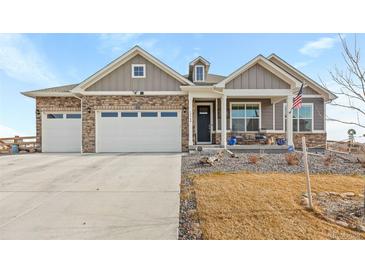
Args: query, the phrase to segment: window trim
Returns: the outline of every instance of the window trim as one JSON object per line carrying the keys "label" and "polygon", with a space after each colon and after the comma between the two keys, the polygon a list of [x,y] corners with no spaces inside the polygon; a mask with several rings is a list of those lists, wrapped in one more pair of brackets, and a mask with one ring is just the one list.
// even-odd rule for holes
{"label": "window trim", "polygon": [[[132,64],[131,68],[131,72],[132,78],[146,78],[146,64]],[[144,75],[142,76],[135,76],[134,73],[134,68],[137,67],[143,67]]]}
{"label": "window trim", "polygon": [[[261,127],[262,113],[261,102],[239,102],[233,101],[231,102],[230,103],[230,130],[231,132],[244,133],[258,133],[261,131]],[[249,105],[251,104],[255,104],[259,105],[259,118],[258,116],[259,123],[259,127],[258,131],[246,131],[248,130],[242,131],[233,131],[232,126],[232,109],[233,105]],[[247,122],[247,117],[244,117],[245,121],[245,129],[247,129],[247,125],[246,120]],[[251,118],[253,117],[248,117]]]}
{"label": "window trim", "polygon": [[[203,65],[195,65],[194,68],[194,82],[204,82],[205,80],[205,66]],[[203,75],[202,80],[197,80],[197,68],[200,67],[203,69]]]}
{"label": "window trim", "polygon": [[[298,131],[294,131],[294,129],[293,128],[293,133],[313,133],[314,131],[314,103],[302,103],[302,106],[309,105],[312,107],[311,119],[312,121],[311,126],[311,130],[309,131],[299,131],[299,122],[300,118],[299,117],[295,120],[298,120],[297,125]],[[286,103],[283,103],[283,131],[286,132],[286,120],[285,116],[286,110]],[[306,119],[310,119],[308,118],[303,118]]]}

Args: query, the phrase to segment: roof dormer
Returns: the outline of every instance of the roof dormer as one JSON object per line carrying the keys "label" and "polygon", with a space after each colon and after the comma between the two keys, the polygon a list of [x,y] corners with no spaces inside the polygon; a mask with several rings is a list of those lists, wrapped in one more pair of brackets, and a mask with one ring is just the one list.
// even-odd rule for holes
{"label": "roof dormer", "polygon": [[210,64],[207,60],[200,56],[189,63],[189,80],[196,83],[203,82],[205,82],[207,77]]}

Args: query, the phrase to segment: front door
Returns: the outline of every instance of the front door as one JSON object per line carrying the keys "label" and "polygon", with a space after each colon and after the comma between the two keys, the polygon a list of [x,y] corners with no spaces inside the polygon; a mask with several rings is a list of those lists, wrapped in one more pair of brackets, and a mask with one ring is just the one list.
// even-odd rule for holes
{"label": "front door", "polygon": [[211,133],[210,129],[211,123],[211,110],[209,105],[198,105],[197,108],[197,142],[200,143],[211,143]]}

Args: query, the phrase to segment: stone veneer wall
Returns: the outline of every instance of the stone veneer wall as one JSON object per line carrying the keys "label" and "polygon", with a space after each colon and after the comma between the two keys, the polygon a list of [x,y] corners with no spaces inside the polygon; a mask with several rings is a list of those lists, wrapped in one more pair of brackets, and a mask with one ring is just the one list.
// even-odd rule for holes
{"label": "stone veneer wall", "polygon": [[181,110],[182,128],[182,151],[188,151],[188,95],[172,95],[170,96],[87,96],[83,97],[82,109],[83,135],[82,142],[83,152],[88,153],[95,152],[95,144],[96,140],[95,135],[95,110],[102,110],[162,110],[166,109],[175,110]]}
{"label": "stone veneer wall", "polygon": [[42,128],[42,112],[63,111],[81,111],[81,101],[74,97],[37,97],[36,100],[36,138],[37,146],[42,150],[41,144],[42,142],[41,138],[42,134],[41,130]]}
{"label": "stone veneer wall", "polygon": [[294,140],[295,148],[301,148],[302,146],[302,137],[305,136],[306,138],[306,144],[308,148],[316,147],[317,148],[326,148],[327,133],[294,133]]}
{"label": "stone veneer wall", "polygon": [[[306,138],[307,147],[310,148],[314,147],[319,148],[325,148],[326,146],[326,133],[294,133],[293,136],[294,145],[296,149],[300,148],[303,146],[301,144],[302,136],[305,136]],[[266,133],[267,138],[273,137],[274,139],[279,138],[286,138],[286,134],[284,133]],[[232,133],[231,132],[227,132],[227,140],[231,137]],[[216,138],[216,141],[220,140],[220,135],[219,132]],[[239,134],[235,134],[237,137],[237,135],[241,136],[245,136],[245,133],[241,133]],[[238,139],[238,144],[242,144],[242,140]],[[255,133],[247,133],[247,135],[255,135]]]}

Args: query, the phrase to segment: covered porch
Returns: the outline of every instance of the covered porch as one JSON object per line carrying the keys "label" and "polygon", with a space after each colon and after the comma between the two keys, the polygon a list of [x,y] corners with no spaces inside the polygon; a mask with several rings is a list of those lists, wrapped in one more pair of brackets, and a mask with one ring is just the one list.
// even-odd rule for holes
{"label": "covered porch", "polygon": [[[189,149],[195,149],[199,146],[206,148],[226,148],[236,150],[287,150],[288,146],[293,146],[293,128],[292,123],[287,122],[292,120],[292,114],[288,112],[292,108],[293,96],[293,91],[289,89],[272,90],[268,89],[249,89],[244,92],[236,90],[220,89],[211,86],[205,87],[189,87],[188,94],[189,108],[188,106],[189,116]],[[229,145],[228,142],[233,135],[236,140],[236,145]],[[276,142],[280,139],[285,142],[281,145]],[[289,113],[285,118],[284,112]]]}

